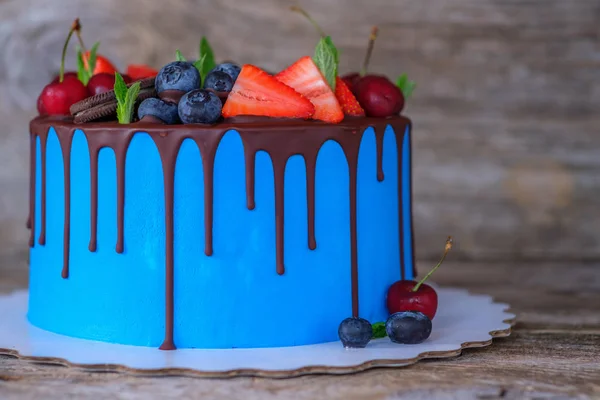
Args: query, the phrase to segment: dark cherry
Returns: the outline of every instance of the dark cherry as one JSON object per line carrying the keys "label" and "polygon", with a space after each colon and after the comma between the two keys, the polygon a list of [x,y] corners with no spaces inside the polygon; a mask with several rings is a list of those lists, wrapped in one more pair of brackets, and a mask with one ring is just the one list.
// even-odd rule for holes
{"label": "dark cherry", "polygon": [[[122,77],[125,83],[128,84],[133,82],[133,80],[130,76],[126,74],[122,74]],[[114,79],[114,75],[113,73],[113,77]]]}
{"label": "dark cherry", "polygon": [[365,111],[367,116],[374,117],[386,117],[396,115],[400,113],[404,106],[404,97],[400,89],[386,77],[377,75],[368,75],[361,78],[354,86],[354,93],[358,101]]}
{"label": "dark cherry", "polygon": [[108,73],[100,73],[92,76],[87,84],[90,95],[95,95],[113,90],[115,81],[115,75]]}
{"label": "dark cherry", "polygon": [[70,110],[71,105],[88,97],[88,90],[78,79],[68,78],[61,82],[51,83],[45,86],[40,95],[37,103],[39,113],[43,115],[70,115]]}
{"label": "dark cherry", "polygon": [[355,72],[344,75],[341,78],[347,85],[354,94],[354,88],[355,86],[361,78],[360,74]]}

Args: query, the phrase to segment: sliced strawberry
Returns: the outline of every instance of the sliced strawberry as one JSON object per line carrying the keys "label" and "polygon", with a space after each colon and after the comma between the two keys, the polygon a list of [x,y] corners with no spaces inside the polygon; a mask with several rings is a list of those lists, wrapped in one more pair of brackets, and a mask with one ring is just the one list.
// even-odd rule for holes
{"label": "sliced strawberry", "polygon": [[134,81],[135,81],[147,78],[154,77],[158,74],[158,71],[146,65],[139,65],[133,64],[127,66],[126,74]]}
{"label": "sliced strawberry", "polygon": [[345,115],[354,116],[365,116],[365,112],[345,82],[340,77],[336,77],[336,84],[335,95]]}
{"label": "sliced strawberry", "polygon": [[247,64],[243,66],[228,97],[222,110],[222,116],[229,117],[244,115],[296,118],[309,119],[313,114],[315,109],[311,102],[293,89],[278,81],[272,76],[255,66]]}
{"label": "sliced strawberry", "polygon": [[275,76],[276,79],[293,88],[311,101],[315,107],[315,112],[312,118],[332,123],[338,123],[343,120],[344,114],[333,92],[318,68],[309,56],[304,56],[286,69]]}

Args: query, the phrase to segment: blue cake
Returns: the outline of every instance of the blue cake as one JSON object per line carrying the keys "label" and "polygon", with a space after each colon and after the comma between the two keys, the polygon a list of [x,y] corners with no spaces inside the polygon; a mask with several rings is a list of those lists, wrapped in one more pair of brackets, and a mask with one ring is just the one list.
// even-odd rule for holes
{"label": "blue cake", "polygon": [[[304,57],[274,76],[251,64],[215,63],[211,48],[204,38],[198,62],[186,62],[182,55],[150,76],[122,77],[103,56],[80,54],[78,74],[64,74],[64,56],[59,77],[44,88],[37,102],[40,115],[30,122],[30,282],[28,320],[36,327],[67,336],[119,344],[157,347],[166,351],[181,348],[223,349],[297,346],[341,340],[345,347],[364,347],[374,334],[371,323],[388,319],[387,293],[396,282],[408,283],[388,298],[403,311],[436,310],[437,296],[425,305],[410,299],[415,277],[411,188],[411,121],[400,114],[414,85],[402,75],[396,84],[379,75],[337,77],[338,52],[329,37],[320,39],[313,57]],[[80,28],[79,20],[75,20],[65,44]],[[410,316],[415,324],[424,319],[427,315]],[[102,71],[97,71],[96,61],[102,60]]]}
{"label": "blue cake", "polygon": [[335,341],[339,322],[349,316],[360,316],[373,322],[387,319],[385,297],[388,286],[399,279],[411,279],[414,275],[411,194],[410,121],[404,117],[378,118],[348,118],[336,125],[313,121],[282,120],[240,121],[209,126],[181,125],[167,126],[141,122],[127,126],[99,122],[80,125],[56,118],[40,117],[31,122],[31,248],[29,321],[37,327],[69,336],[123,344],[172,348],[225,348],[291,346]]}

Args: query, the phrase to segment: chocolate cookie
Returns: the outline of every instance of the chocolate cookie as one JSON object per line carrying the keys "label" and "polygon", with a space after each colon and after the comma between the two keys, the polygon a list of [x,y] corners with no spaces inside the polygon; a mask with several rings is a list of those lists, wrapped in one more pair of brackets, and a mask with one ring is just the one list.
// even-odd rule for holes
{"label": "chocolate cookie", "polygon": [[[112,117],[116,118],[116,112],[118,103],[114,91],[110,91],[92,96],[74,104],[70,107],[70,111],[74,118],[74,123],[82,123],[105,119]],[[149,78],[140,81],[140,90],[136,104],[150,97],[156,97],[156,92],[154,86],[154,78]],[[127,86],[130,87],[132,83]]]}

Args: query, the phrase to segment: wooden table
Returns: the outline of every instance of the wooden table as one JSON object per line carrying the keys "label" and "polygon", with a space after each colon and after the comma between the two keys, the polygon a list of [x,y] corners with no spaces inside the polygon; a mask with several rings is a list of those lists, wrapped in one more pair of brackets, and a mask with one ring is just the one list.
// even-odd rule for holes
{"label": "wooden table", "polygon": [[[347,376],[309,376],[292,379],[274,380],[254,378],[206,379],[175,377],[157,379],[131,376],[115,373],[89,373],[67,368],[27,362],[0,355],[0,399],[18,399],[113,398],[140,399],[176,397],[260,399],[284,398],[303,399],[325,398],[332,399],[420,399],[443,398],[492,399],[527,399],[600,398],[600,265],[596,263],[572,263],[498,263],[490,264],[448,263],[436,273],[435,280],[441,285],[467,288],[473,292],[491,294],[499,301],[510,303],[518,321],[511,337],[495,340],[492,346],[481,349],[465,350],[462,356],[452,359],[424,361],[410,367],[394,369],[379,369]],[[3,257],[0,262],[15,267],[0,269],[0,293],[27,286],[26,264],[22,257]]]}

